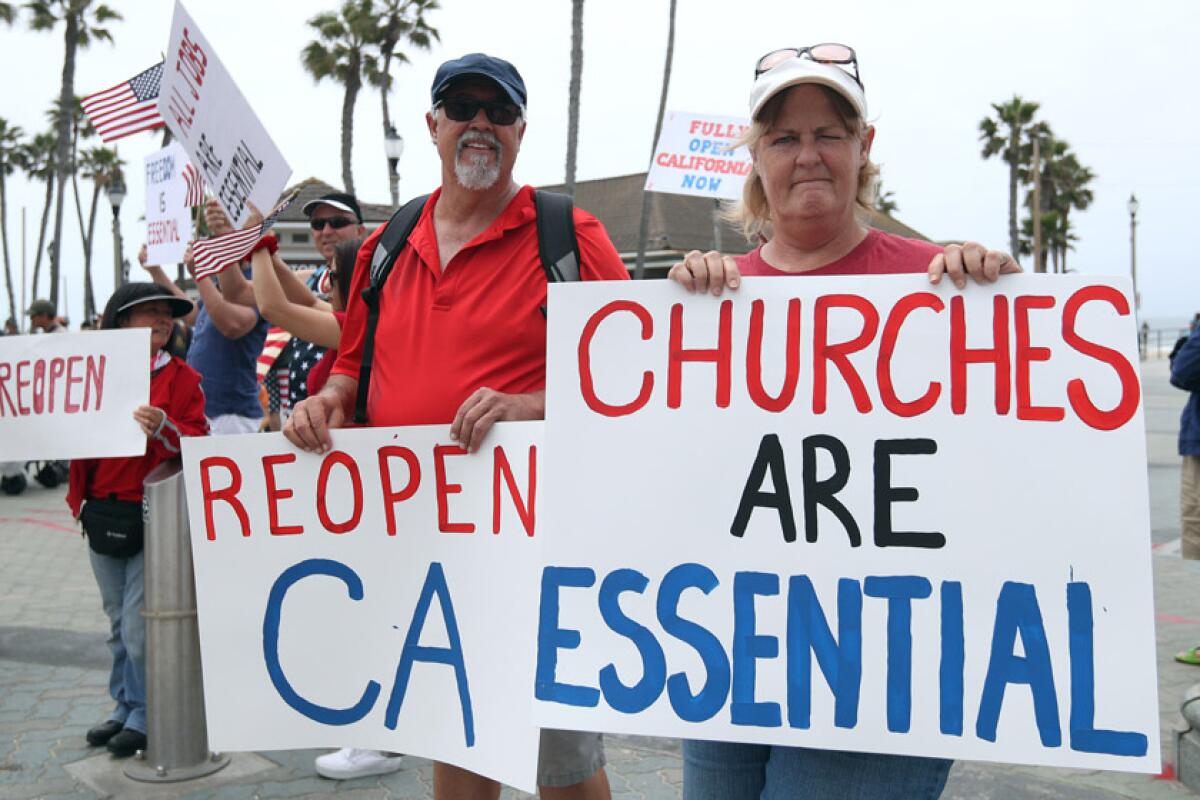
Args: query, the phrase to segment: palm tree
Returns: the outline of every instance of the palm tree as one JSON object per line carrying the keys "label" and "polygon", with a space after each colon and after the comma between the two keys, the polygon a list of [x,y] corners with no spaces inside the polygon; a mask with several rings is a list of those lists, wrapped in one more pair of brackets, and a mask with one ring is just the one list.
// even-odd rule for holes
{"label": "palm tree", "polygon": [[[382,108],[383,133],[386,138],[394,129],[391,119],[388,97],[392,84],[391,70],[393,61],[397,63],[408,63],[409,59],[405,53],[396,49],[402,39],[418,49],[429,50],[433,40],[440,40],[440,35],[426,20],[425,15],[438,8],[437,0],[383,0],[376,22],[378,55],[370,54],[366,57],[367,76],[371,84],[379,88]],[[389,164],[389,179],[394,204],[398,202],[398,176]]]}
{"label": "palm tree", "polygon": [[38,242],[36,250],[30,293],[31,298],[37,298],[41,262],[46,242],[47,225],[53,201],[53,188],[55,184],[57,138],[53,130],[35,135],[25,148],[24,171],[30,180],[44,182],[46,187],[44,204],[40,222]]}
{"label": "palm tree", "polygon": [[1015,94],[1011,100],[1003,104],[991,104],[996,116],[986,117],[979,122],[980,139],[983,143],[982,156],[986,159],[998,154],[1009,166],[1009,221],[1010,247],[1014,253],[1019,249],[1017,202],[1018,186],[1018,170],[1027,160],[1028,144],[1023,141],[1026,130],[1031,124],[1040,104],[1025,101]]}
{"label": "palm tree", "polygon": [[84,319],[91,319],[96,313],[91,267],[93,251],[95,223],[100,192],[108,183],[111,177],[121,169],[122,163],[116,151],[105,147],[94,147],[82,152],[79,161],[79,172],[93,183],[93,188],[84,243]]}
{"label": "palm tree", "polygon": [[342,174],[345,191],[355,193],[351,167],[354,105],[365,78],[369,77],[366,66],[367,48],[379,38],[373,0],[344,0],[339,12],[324,12],[310,19],[307,24],[318,32],[318,39],[310,42],[303,48],[301,56],[303,66],[316,82],[329,78],[344,86],[341,126],[341,150]]}
{"label": "palm tree", "polygon": [[10,25],[15,21],[15,11],[11,3],[5,2],[0,2],[0,20]]}
{"label": "palm tree", "polygon": [[[72,191],[81,240],[86,243],[88,238],[85,225],[82,201],[78,183],[79,163],[79,141],[91,138],[95,132],[85,114],[80,99],[72,96],[69,108],[69,123],[71,135],[68,167],[66,171],[71,177]],[[60,107],[56,102],[47,110],[46,115],[53,129],[57,130],[60,114]]]}
{"label": "palm tree", "polygon": [[894,215],[898,210],[898,205],[895,200],[893,191],[884,190],[882,179],[877,181],[875,188],[876,192],[874,206],[876,210],[883,214],[890,216]]}
{"label": "palm tree", "polygon": [[[26,5],[31,14],[31,28],[38,31],[53,31],[59,22],[63,22],[65,50],[58,106],[62,109],[70,109],[74,96],[74,84],[77,48],[86,48],[94,41],[112,41],[111,33],[105,26],[108,22],[120,20],[122,15],[98,0],[29,0]],[[57,197],[55,209],[53,248],[51,255],[51,301],[57,303],[61,254],[64,192],[70,161],[71,138],[70,115],[65,113],[59,116],[57,131]]]}
{"label": "palm tree", "polygon": [[[660,135],[668,93],[673,60],[677,0],[671,0],[669,8],[669,20],[668,35],[660,101],[651,149],[651,159]],[[645,253],[649,222],[650,204],[647,192],[643,191],[637,255],[635,269],[635,279],[643,279],[645,272]]]}
{"label": "palm tree", "polygon": [[583,53],[582,49],[583,31],[583,10],[584,0],[572,0],[571,70],[569,87],[568,120],[568,133],[565,174],[566,193],[574,197],[575,184],[580,106],[580,96]]}
{"label": "palm tree", "polygon": [[10,309],[11,319],[19,319],[19,311],[16,301],[13,284],[7,235],[7,203],[6,178],[23,165],[24,146],[21,140],[23,133],[20,127],[12,125],[0,117],[0,241],[2,245],[6,285]]}

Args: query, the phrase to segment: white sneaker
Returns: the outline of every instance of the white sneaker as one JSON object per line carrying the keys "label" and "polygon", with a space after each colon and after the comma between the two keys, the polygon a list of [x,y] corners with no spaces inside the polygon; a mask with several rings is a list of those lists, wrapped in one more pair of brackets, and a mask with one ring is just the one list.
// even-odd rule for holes
{"label": "white sneaker", "polygon": [[315,767],[318,774],[329,779],[342,780],[390,773],[399,770],[402,765],[402,756],[374,750],[351,748],[344,748],[337,751],[320,756],[315,759]]}

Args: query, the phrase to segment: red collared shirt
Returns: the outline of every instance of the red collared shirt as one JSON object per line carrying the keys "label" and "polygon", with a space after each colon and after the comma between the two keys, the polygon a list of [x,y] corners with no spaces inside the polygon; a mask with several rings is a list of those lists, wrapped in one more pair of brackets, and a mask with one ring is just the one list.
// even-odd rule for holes
{"label": "red collared shirt", "polygon": [[[368,407],[371,426],[449,423],[468,396],[483,387],[506,393],[526,393],[544,389],[546,362],[546,320],[540,309],[546,304],[547,280],[539,259],[533,188],[525,185],[489,227],[462,248],[442,272],[432,215],[441,189],[432,195],[386,282],[381,296]],[[368,285],[371,257],[383,226],[369,237],[359,252],[337,360],[332,373],[358,378],[368,310],[360,292]],[[574,218],[584,280],[628,279],[628,273],[598,219],[576,208]]]}

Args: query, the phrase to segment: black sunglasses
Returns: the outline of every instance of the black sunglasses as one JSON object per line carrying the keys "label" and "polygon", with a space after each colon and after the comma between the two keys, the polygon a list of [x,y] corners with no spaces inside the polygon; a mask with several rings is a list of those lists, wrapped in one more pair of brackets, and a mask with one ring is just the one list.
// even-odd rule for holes
{"label": "black sunglasses", "polygon": [[353,224],[357,224],[356,220],[340,217],[317,219],[310,219],[310,227],[315,231],[322,231],[326,225],[335,230],[339,230]]}
{"label": "black sunglasses", "polygon": [[438,101],[434,108],[442,107],[448,119],[458,122],[469,122],[473,120],[481,108],[485,111],[488,120],[495,125],[506,126],[514,124],[521,116],[521,108],[513,103],[486,101],[472,98],[452,97]]}
{"label": "black sunglasses", "polygon": [[823,43],[811,46],[783,48],[771,52],[758,59],[755,70],[755,78],[787,61],[797,58],[807,58],[816,62],[853,68],[852,78],[862,86],[855,50],[847,45],[834,43]]}

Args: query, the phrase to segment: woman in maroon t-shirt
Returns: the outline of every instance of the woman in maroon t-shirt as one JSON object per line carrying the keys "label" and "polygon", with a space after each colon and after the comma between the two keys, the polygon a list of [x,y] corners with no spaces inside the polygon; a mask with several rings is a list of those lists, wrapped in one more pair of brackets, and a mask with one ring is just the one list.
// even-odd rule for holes
{"label": "woman in maroon t-shirt", "polygon": [[[931,283],[938,283],[945,274],[961,289],[969,276],[982,283],[995,281],[999,274],[1021,271],[1011,256],[971,243],[941,247],[865,228],[856,217],[856,207],[869,208],[878,171],[869,158],[875,131],[866,121],[866,103],[854,51],[845,45],[827,44],[773,51],[758,61],[750,100],[752,123],[744,139],[754,161],[739,205],[732,211],[749,238],[764,242],[757,249],[737,258],[693,251],[669,275],[691,292],[721,293],[725,287],[736,289],[742,275],[855,275],[927,272]],[[810,798],[936,798],[942,793],[951,762],[941,759],[709,741],[684,741],[684,796],[692,800],[733,800],[804,795]]]}

